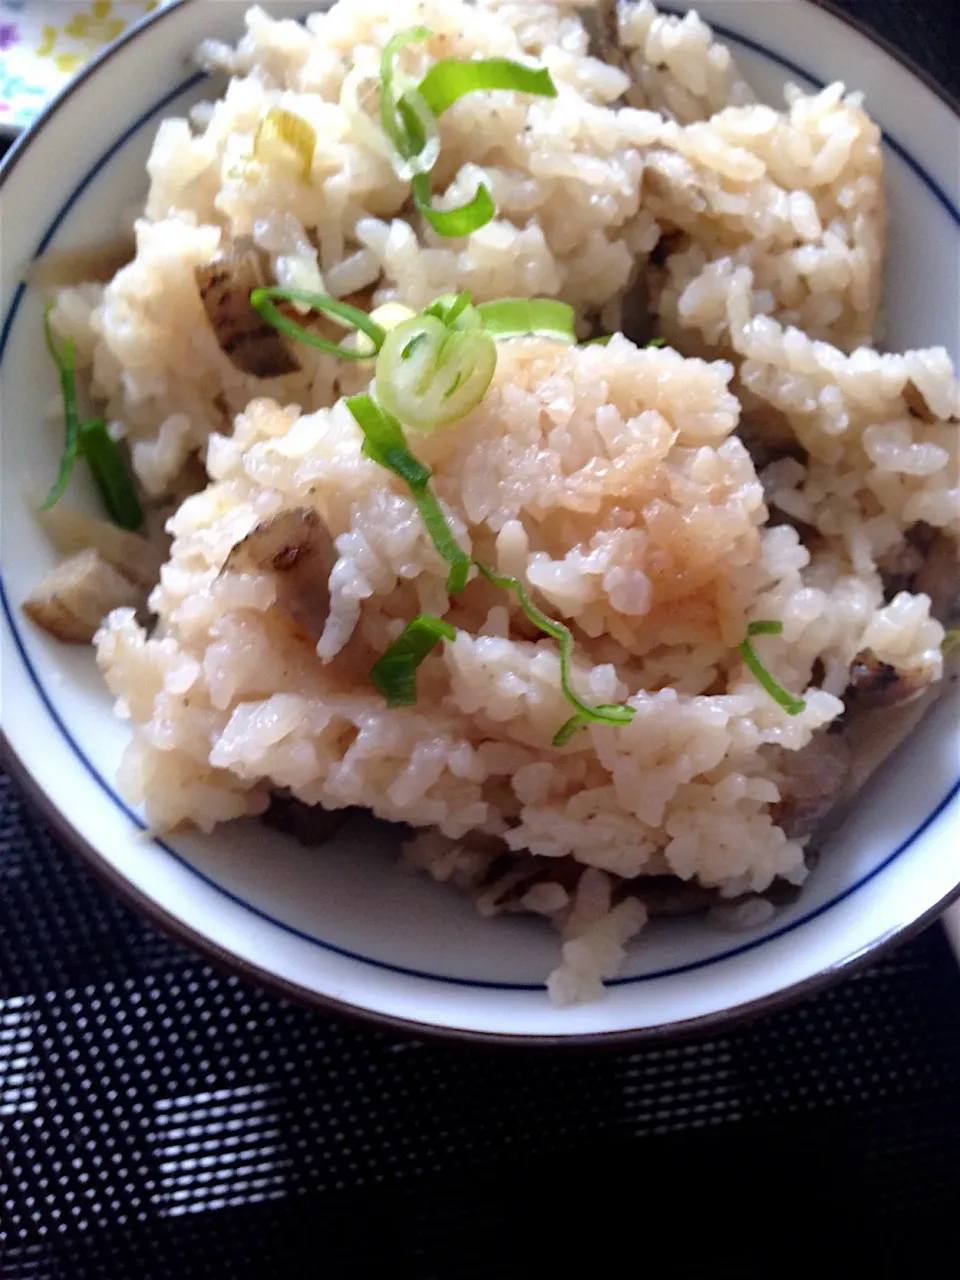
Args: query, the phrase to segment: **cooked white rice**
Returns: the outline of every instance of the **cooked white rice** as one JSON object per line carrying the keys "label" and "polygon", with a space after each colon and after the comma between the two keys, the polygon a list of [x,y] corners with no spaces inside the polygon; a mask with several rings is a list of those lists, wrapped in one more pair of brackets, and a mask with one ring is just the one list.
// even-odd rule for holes
{"label": "cooked white rice", "polygon": [[[752,307],[849,349],[870,338],[877,303],[884,211],[879,130],[838,84],[811,98],[794,91],[787,114],[753,104],[729,54],[693,14],[682,20],[657,14],[648,1],[626,6],[620,25],[640,81],[588,54],[588,30],[574,9],[560,5],[439,0],[350,0],[299,25],[250,10],[247,34],[236,50],[210,46],[206,61],[235,73],[223,100],[161,125],[148,166],[151,190],[136,228],[137,258],[104,289],[90,285],[63,292],[56,323],[92,365],[94,390],[133,442],[135,464],[149,493],[160,494],[212,431],[223,431],[263,386],[235,369],[218,348],[199,301],[193,274],[229,238],[253,236],[282,284],[321,274],[326,291],[340,297],[376,285],[375,303],[396,299],[418,309],[443,292],[469,287],[478,301],[505,296],[555,296],[617,328],[623,291],[643,270],[665,230],[676,242],[663,267],[648,274],[655,308],[667,331],[690,328],[714,346],[727,340],[725,270],[750,267]],[[380,48],[395,31],[419,23],[439,33],[418,58],[533,55],[550,70],[560,92],[555,101],[508,93],[469,95],[444,116],[437,184],[454,207],[485,180],[500,211],[496,220],[465,240],[452,242],[411,223],[404,209],[410,191],[340,102],[344,80],[354,64],[376,73]],[[265,112],[281,104],[312,122],[320,139],[309,186],[275,163],[263,182],[245,182],[242,164]],[[351,388],[351,370],[328,356],[304,356],[304,372],[268,388],[278,400],[316,410]],[[640,107],[614,106],[627,93]]]}
{"label": "cooked white rice", "polygon": [[[133,731],[120,782],[156,827],[214,823],[264,811],[275,788],[331,809],[357,805],[421,829],[407,856],[437,878],[481,886],[499,848],[587,865],[574,891],[545,882],[528,889],[521,906],[552,917],[563,931],[563,963],[549,982],[557,1001],[595,996],[647,915],[635,899],[616,900],[618,878],[673,875],[734,897],[805,878],[804,843],[777,824],[784,760],[841,715],[851,661],[862,651],[927,681],[940,677],[942,630],[925,595],[902,592],[886,603],[881,569],[903,555],[913,525],[960,531],[957,444],[960,391],[944,350],[880,356],[873,348],[885,228],[881,138],[858,98],[836,84],[813,96],[791,88],[784,108],[756,104],[728,52],[697,17],[660,16],[648,0],[620,7],[620,39],[630,74],[591,55],[589,22],[566,4],[450,0],[344,0],[300,26],[251,10],[238,48],[206,47],[205,60],[233,74],[224,98],[159,128],[134,261],[109,284],[62,291],[55,327],[75,339],[105,413],[123,424],[146,492],[164,495],[196,449],[205,450],[210,486],[186,500],[168,524],[175,542],[151,601],[160,623],[149,638],[129,609],[113,612],[98,636],[99,663]],[[501,344],[494,383],[481,404],[451,430],[415,439],[459,540],[477,556],[527,581],[543,607],[575,628],[577,690],[594,704],[627,700],[637,713],[628,727],[591,726],[558,750],[550,740],[568,716],[555,642],[530,636],[514,599],[477,580],[456,600],[405,485],[361,453],[361,431],[338,397],[366,386],[371,371],[298,346],[302,372],[266,382],[242,375],[222,354],[205,317],[192,274],[227,242],[252,235],[281,283],[312,281],[338,297],[373,288],[372,306],[394,299],[419,309],[439,294],[469,287],[476,299],[543,295],[570,301],[584,327],[618,328],[640,280],[654,324],[679,350],[640,349],[625,337],[578,349],[531,338]],[[485,180],[498,204],[497,220],[464,240],[442,240],[412,214],[385,151],[340,100],[350,66],[377,68],[380,48],[398,29],[422,23],[439,34],[409,57],[531,56],[550,69],[560,94],[552,101],[505,93],[469,95],[444,115],[436,184],[453,207]],[[278,619],[271,577],[220,572],[233,545],[285,507],[314,507],[337,541],[329,619],[316,651]],[[419,611],[443,615],[459,629],[420,668],[416,707],[389,710],[368,679],[372,662]],[[252,184],[242,174],[260,119],[278,103],[311,121],[319,137],[310,184],[295,183],[278,162]],[[782,621],[783,634],[763,640],[764,661],[807,705],[791,718],[746,671],[737,647],[751,618]],[[760,475],[737,431],[770,448]],[[768,524],[768,501],[812,534]]]}

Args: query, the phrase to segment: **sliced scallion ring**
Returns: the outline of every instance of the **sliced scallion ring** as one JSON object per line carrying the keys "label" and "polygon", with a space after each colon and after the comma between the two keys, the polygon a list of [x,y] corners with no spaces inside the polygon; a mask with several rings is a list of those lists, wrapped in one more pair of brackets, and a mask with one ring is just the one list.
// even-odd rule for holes
{"label": "sliced scallion ring", "polygon": [[496,301],[479,304],[477,309],[484,331],[494,337],[503,339],[531,335],[549,338],[571,345],[576,342],[574,309],[566,303],[545,299],[502,299]]}
{"label": "sliced scallion ring", "polygon": [[[612,334],[605,334],[590,339],[581,344],[585,347],[592,346],[607,346],[611,341],[614,335]],[[646,343],[643,349],[647,349],[662,348],[666,346],[666,340],[661,337],[657,337]]]}
{"label": "sliced scallion ring", "polygon": [[482,183],[471,200],[455,210],[434,209],[430,173],[438,159],[440,144],[437,122],[440,114],[466,93],[496,89],[519,91],[546,97],[557,97],[557,91],[548,71],[501,58],[468,61],[445,59],[433,65],[416,88],[402,80],[396,66],[400,51],[407,45],[427,40],[434,34],[429,28],[418,26],[398,32],[385,46],[381,59],[380,123],[393,149],[393,165],[399,177],[411,181],[415,206],[433,229],[446,238],[461,238],[481,228],[494,218],[496,209],[488,188]]}
{"label": "sliced scallion ring", "polygon": [[[578,713],[565,722],[553,737],[552,746],[561,747],[567,744],[578,731],[592,722],[601,722],[613,724],[627,723],[620,719],[609,719],[601,721],[596,716],[590,717],[586,716],[582,713]],[[601,704],[594,710],[602,715],[610,713],[618,713],[624,710],[624,706],[618,705]]]}
{"label": "sliced scallion ring", "polygon": [[58,370],[64,407],[65,427],[65,441],[57,479],[41,508],[48,511],[62,498],[79,456],[84,456],[90,467],[109,515],[115,524],[127,530],[138,530],[143,522],[143,510],[120,446],[110,436],[103,420],[95,419],[81,423],[79,418],[75,361],[75,345],[72,339],[65,341],[62,351],[57,349],[50,318],[53,307],[52,303],[44,313],[44,330],[47,349]]}
{"label": "sliced scallion ring", "polygon": [[377,352],[381,349],[387,332],[365,312],[358,308],[326,295],[304,290],[267,287],[253,290],[251,294],[251,304],[265,320],[280,332],[291,338],[343,359],[369,359],[372,353],[365,343],[362,347],[349,347],[331,341],[297,323],[281,312],[274,304],[273,299],[305,304],[315,311],[345,322],[368,337]]}
{"label": "sliced scallion ring", "polygon": [[346,399],[346,404],[364,435],[363,453],[407,482],[436,551],[450,567],[446,590],[455,595],[464,589],[472,563],[471,558],[459,545],[434,493],[429,484],[431,471],[413,455],[406,443],[401,424],[366,393]]}
{"label": "sliced scallion ring", "polygon": [[385,697],[389,708],[415,705],[416,701],[416,670],[442,640],[455,640],[457,630],[444,620],[429,614],[420,614],[410,622],[374,665],[370,673],[373,684]]}
{"label": "sliced scallion ring", "polygon": [[58,371],[64,408],[65,428],[65,439],[57,478],[41,509],[48,510],[58,502],[66,490],[79,454],[80,421],[78,412],[75,367],[75,342],[71,339],[65,340],[62,351],[58,349],[54,338],[50,316],[55,305],[51,303],[46,309],[44,315],[44,333],[48,352]]}
{"label": "sliced scallion ring", "polygon": [[427,175],[434,168],[440,153],[440,139],[437,121],[416,90],[409,89],[396,101],[396,111],[405,133],[405,142],[403,150],[394,153],[392,160],[394,171],[401,180],[410,181],[419,176]]}
{"label": "sliced scallion ring", "polygon": [[432,187],[429,174],[422,173],[413,177],[412,186],[415,206],[435,231],[446,238],[460,238],[466,236],[488,224],[495,217],[496,208],[486,185],[481,183],[472,199],[464,205],[452,210],[436,210],[432,203]]}
{"label": "sliced scallion ring", "polygon": [[[380,69],[381,81],[380,116],[381,126],[398,158],[397,163],[407,167],[409,174],[427,172],[436,161],[436,154],[430,163],[419,169],[409,169],[410,163],[416,163],[418,153],[424,150],[427,139],[436,129],[436,119],[423,102],[425,109],[432,119],[432,126],[421,114],[419,107],[422,97],[417,94],[419,101],[411,104],[406,113],[400,113],[399,100],[409,91],[409,87],[401,83],[401,92],[397,92],[397,59],[402,49],[409,45],[430,39],[434,33],[426,26],[416,26],[399,32],[387,43],[382,52]],[[411,117],[416,117],[417,126],[412,126]]]}
{"label": "sliced scallion ring", "polygon": [[570,677],[574,644],[572,632],[566,625],[551,618],[534,605],[525,586],[519,579],[498,573],[476,561],[481,574],[496,587],[515,593],[527,618],[540,630],[558,641],[560,650],[561,686],[565,697],[577,711],[577,715],[563,725],[554,737],[553,745],[563,746],[577,729],[588,723],[620,725],[629,723],[636,714],[634,708],[624,705],[604,705],[593,707],[583,701],[572,688]]}
{"label": "sliced scallion ring", "polygon": [[498,90],[510,90],[548,98],[557,98],[557,90],[548,70],[529,67],[507,58],[490,58],[469,61],[454,59],[443,59],[433,64],[420,83],[419,91],[431,111],[438,117],[460,98],[472,92]]}
{"label": "sliced scallion ring", "polygon": [[317,137],[315,128],[301,116],[283,107],[273,107],[266,114],[259,126],[254,140],[253,153],[255,160],[262,163],[284,158],[291,155],[296,159],[299,175],[302,181],[307,182],[311,175]]}
{"label": "sliced scallion ring", "polygon": [[132,531],[139,529],[143,523],[143,510],[120,445],[111,437],[103,420],[94,418],[81,426],[79,436],[79,448],[89,465],[106,508],[113,522],[121,528]]}
{"label": "sliced scallion ring", "polygon": [[491,338],[480,330],[451,328],[434,315],[421,314],[391,330],[386,336],[377,361],[376,376],[377,399],[386,411],[414,430],[430,432],[461,419],[480,402],[491,382],[496,365],[496,348]]}
{"label": "sliced scallion ring", "polygon": [[745,663],[757,681],[764,689],[789,715],[794,716],[804,711],[806,706],[805,700],[796,697],[777,681],[759,658],[751,642],[753,637],[763,635],[780,635],[783,630],[783,625],[780,621],[761,620],[749,623],[746,637],[738,647]]}
{"label": "sliced scallion ring", "polygon": [[431,471],[411,453],[407,445],[401,425],[390,415],[385,413],[367,393],[346,399],[346,404],[364,434],[363,452],[375,462],[396,474],[413,489],[425,487],[431,478]]}
{"label": "sliced scallion ring", "polygon": [[455,328],[463,330],[478,329],[482,327],[478,311],[472,302],[472,294],[468,290],[458,294],[446,294],[437,298],[425,309],[424,314],[440,319],[449,328]]}

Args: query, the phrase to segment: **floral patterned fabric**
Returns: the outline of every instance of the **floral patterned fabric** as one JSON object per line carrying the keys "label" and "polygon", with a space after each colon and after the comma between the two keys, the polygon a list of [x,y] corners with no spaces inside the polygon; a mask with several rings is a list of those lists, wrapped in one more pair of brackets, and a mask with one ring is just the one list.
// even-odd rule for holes
{"label": "floral patterned fabric", "polygon": [[73,75],[103,48],[167,0],[0,0],[0,130],[9,134],[27,126]]}

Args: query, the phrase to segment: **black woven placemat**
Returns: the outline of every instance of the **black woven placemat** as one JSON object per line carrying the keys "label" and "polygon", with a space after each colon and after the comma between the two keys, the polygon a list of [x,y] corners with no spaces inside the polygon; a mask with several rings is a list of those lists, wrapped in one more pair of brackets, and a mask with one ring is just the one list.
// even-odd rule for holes
{"label": "black woven placemat", "polygon": [[[859,1254],[883,1275],[900,1269],[898,1242],[915,1263],[931,1240],[960,1239],[960,973],[938,928],[819,997],[721,1036],[672,1047],[595,1052],[492,1051],[416,1043],[292,1007],[218,972],[157,933],[108,896],[38,822],[11,781],[0,773],[0,1278],[48,1280],[361,1276],[391,1272],[422,1277],[525,1277],[597,1270],[612,1248],[625,1251],[629,1271],[650,1269],[650,1247],[669,1245],[656,1267],[670,1275],[769,1272],[771,1256],[754,1243],[758,1224],[783,1220],[787,1263],[828,1232],[855,1235]],[[953,89],[960,90],[960,30],[953,1],[848,0],[844,7],[870,20]]]}

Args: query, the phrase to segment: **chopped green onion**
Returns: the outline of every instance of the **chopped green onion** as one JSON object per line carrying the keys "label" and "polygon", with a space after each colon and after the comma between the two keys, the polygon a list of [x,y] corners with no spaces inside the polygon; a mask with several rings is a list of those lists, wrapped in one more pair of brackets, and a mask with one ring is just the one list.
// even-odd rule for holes
{"label": "chopped green onion", "polygon": [[401,30],[389,40],[382,51],[380,68],[381,80],[381,121],[384,131],[398,151],[402,151],[408,141],[407,136],[396,118],[396,97],[394,83],[397,59],[402,49],[411,44],[425,41],[433,38],[434,32],[422,25]]}
{"label": "chopped green onion", "polygon": [[445,295],[435,300],[427,310],[428,314],[436,315],[449,328],[474,329],[480,327],[478,314],[472,303],[472,294],[468,289],[457,295]]}
{"label": "chopped green onion", "polygon": [[437,233],[447,238],[461,238],[485,226],[495,217],[496,208],[486,185],[481,183],[472,199],[464,205],[452,210],[435,210],[432,204],[432,189],[429,173],[420,173],[413,178],[412,186],[415,206]]}
{"label": "chopped green onion", "polygon": [[[550,98],[557,97],[557,91],[548,70],[531,68],[508,59],[492,58],[472,61],[443,59],[432,66],[418,86],[418,94],[434,119],[464,95],[477,91],[512,90]],[[486,185],[481,183],[471,201],[457,209],[446,211],[434,209],[432,199],[432,186],[426,168],[412,181],[415,206],[438,234],[448,238],[461,238],[479,229],[494,219],[496,208]]]}
{"label": "chopped green onion", "polygon": [[401,425],[397,420],[380,408],[370,395],[364,394],[347,398],[346,404],[364,434],[363,452],[371,459],[396,474],[413,489],[425,487],[431,478],[431,471],[412,454],[407,445]]}
{"label": "chopped green onion", "polygon": [[265,320],[280,332],[291,338],[343,359],[369,359],[373,353],[366,347],[349,347],[331,342],[287,317],[273,304],[272,299],[306,304],[317,312],[332,316],[347,323],[367,336],[374,345],[375,352],[380,350],[387,332],[364,311],[326,295],[305,290],[270,287],[254,289],[251,294],[251,304]]}
{"label": "chopped green onion", "polygon": [[402,97],[397,100],[397,111],[405,131],[404,148],[410,152],[411,157],[419,155],[426,145],[428,132],[422,112],[415,107],[406,97]]}
{"label": "chopped green onion", "polygon": [[431,432],[461,419],[481,401],[493,377],[497,358],[494,341],[480,330],[452,328],[434,315],[421,314],[399,325],[387,334],[380,351],[376,369],[376,392],[379,403],[405,425],[421,432]]}
{"label": "chopped green onion", "polygon": [[548,71],[503,59],[490,59],[467,62],[447,58],[433,65],[417,88],[405,83],[398,93],[396,64],[400,51],[409,44],[430,39],[434,33],[429,28],[418,26],[399,32],[386,45],[381,56],[381,125],[393,149],[395,170],[402,179],[411,181],[415,206],[435,231],[446,238],[462,238],[492,221],[497,210],[487,187],[481,183],[472,199],[456,210],[435,210],[430,175],[439,155],[438,116],[463,95],[475,91],[495,89],[513,90],[555,98],[558,93]]}
{"label": "chopped green onion", "polygon": [[956,650],[960,649],[960,628],[953,628],[947,630],[941,645],[942,656],[946,657]]}
{"label": "chopped green onion", "polygon": [[406,345],[401,351],[400,356],[403,360],[409,359],[418,346],[427,340],[426,335],[421,332],[408,341]]}
{"label": "chopped green onion", "polygon": [[472,561],[459,545],[440,506],[438,500],[429,485],[419,489],[412,489],[412,494],[435,549],[450,567],[446,588],[450,595],[459,594],[466,585]]}
{"label": "chopped green onion", "polygon": [[62,497],[81,452],[90,466],[110,517],[121,529],[136,530],[143,524],[143,512],[135,486],[127,468],[121,448],[109,435],[105,423],[98,418],[80,424],[76,385],[75,344],[71,338],[65,342],[62,352],[57,349],[50,320],[53,304],[44,313],[44,330],[47,349],[58,370],[62,391],[66,429],[65,445],[56,481],[40,510],[50,510]]}
{"label": "chopped green onion", "polygon": [[442,640],[455,640],[457,629],[434,615],[422,614],[414,618],[374,665],[370,673],[373,684],[383,694],[390,708],[414,705],[416,701],[416,671],[423,661]]}
{"label": "chopped green onion", "polygon": [[494,585],[504,590],[515,592],[526,616],[536,627],[559,642],[561,670],[561,686],[566,699],[577,709],[576,724],[568,720],[554,737],[554,745],[562,746],[581,725],[589,723],[628,724],[634,717],[636,709],[623,705],[616,706],[606,705],[593,707],[582,701],[573,689],[570,680],[574,641],[572,633],[566,625],[551,618],[534,605],[523,583],[518,579],[497,573],[479,562],[475,562],[482,575]]}
{"label": "chopped green onion", "polygon": [[[555,745],[563,745],[582,724],[594,722],[610,724],[628,724],[636,712],[628,706],[590,706],[581,700],[571,687],[570,677],[574,636],[565,625],[550,618],[533,604],[525,586],[517,579],[497,573],[471,558],[459,545],[430,485],[431,471],[409,451],[401,423],[367,394],[347,398],[346,403],[364,435],[363,453],[405,481],[409,487],[435,549],[451,567],[446,589],[452,595],[464,589],[472,563],[494,585],[501,589],[515,592],[526,615],[541,631],[558,641],[560,646],[561,682],[564,694],[577,712],[576,723],[567,722],[558,733]],[[416,317],[430,319],[442,327],[442,322],[433,317]],[[448,331],[453,338],[459,331]]]}
{"label": "chopped green onion", "polygon": [[75,343],[71,338],[65,341],[62,352],[56,348],[50,318],[54,306],[51,302],[44,312],[44,330],[47,349],[58,370],[64,407],[65,427],[65,441],[57,478],[41,509],[48,510],[58,502],[65,492],[79,453],[80,422],[78,413],[75,368]]}
{"label": "chopped green onion", "polygon": [[439,503],[429,484],[431,471],[412,454],[407,445],[401,424],[365,393],[347,399],[346,403],[364,435],[363,453],[407,482],[435,549],[450,567],[446,590],[451,594],[458,594],[465,587],[472,561],[456,540]]}
{"label": "chopped green onion", "polygon": [[589,723],[585,717],[578,713],[568,719],[555,734],[552,740],[552,746],[561,747],[567,744],[578,731]]}
{"label": "chopped green onion", "polygon": [[[562,747],[582,728],[592,721],[593,717],[588,717],[578,713],[565,722],[557,732],[552,740],[552,746]],[[595,709],[599,713],[618,713],[626,709],[617,705],[602,704]],[[624,723],[618,719],[607,723]]]}
{"label": "chopped green onion", "polygon": [[465,290],[454,299],[441,318],[448,328],[454,328],[459,317],[465,314],[472,305],[472,294],[469,290]]}
{"label": "chopped green onion", "polygon": [[550,98],[558,97],[556,86],[546,69],[535,69],[506,58],[490,58],[471,61],[443,59],[435,63],[420,82],[419,91],[434,115],[438,117],[455,102],[470,92],[497,90],[510,90]]}
{"label": "chopped green onion", "polygon": [[[606,334],[585,341],[582,345],[587,346],[595,345],[600,346],[605,346],[609,344],[614,335],[610,334]],[[664,338],[658,337],[645,344],[644,349],[661,348],[666,346],[666,342]]]}
{"label": "chopped green onion", "polygon": [[274,107],[269,110],[259,126],[254,140],[253,153],[255,159],[262,162],[293,153],[298,163],[299,175],[304,182],[308,181],[311,175],[317,137],[315,128],[302,117],[282,107]]}
{"label": "chopped green onion", "polygon": [[574,329],[575,317],[574,309],[566,303],[544,299],[503,299],[497,301],[479,304],[477,308],[484,331],[496,338],[509,338],[530,335],[552,338],[571,345],[576,341]]}
{"label": "chopped green onion", "polygon": [[381,125],[398,159],[395,165],[398,175],[405,179],[429,172],[436,162],[440,146],[436,118],[417,90],[408,85],[398,94],[395,84],[397,58],[402,49],[408,45],[430,39],[434,33],[423,25],[398,32],[385,46],[381,59],[381,90],[380,111]]}
{"label": "chopped green onion", "polygon": [[89,464],[107,510],[113,522],[121,528],[133,531],[140,528],[143,522],[143,511],[136,489],[129,472],[120,446],[109,434],[103,419],[92,419],[81,426],[79,436],[80,450]]}
{"label": "chopped green onion", "polygon": [[441,145],[437,121],[416,90],[408,89],[396,102],[396,114],[405,138],[402,151],[395,151],[392,158],[393,167],[398,177],[407,182],[417,176],[429,174],[437,162]]}
{"label": "chopped green onion", "polygon": [[437,298],[424,310],[424,314],[435,317],[440,320],[449,328],[455,328],[463,330],[476,330],[482,328],[478,311],[472,303],[472,294],[467,290],[459,294],[445,294]]}
{"label": "chopped green onion", "polygon": [[805,700],[797,698],[782,686],[772,675],[759,658],[750,642],[752,637],[760,635],[780,635],[783,630],[783,625],[780,621],[763,620],[749,623],[746,638],[738,647],[745,663],[758,682],[771,697],[791,716],[799,715],[806,707]]}

